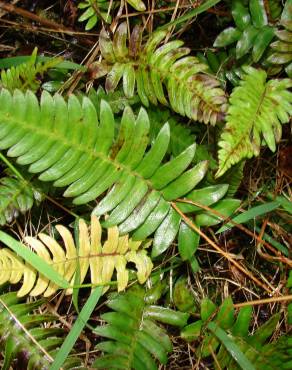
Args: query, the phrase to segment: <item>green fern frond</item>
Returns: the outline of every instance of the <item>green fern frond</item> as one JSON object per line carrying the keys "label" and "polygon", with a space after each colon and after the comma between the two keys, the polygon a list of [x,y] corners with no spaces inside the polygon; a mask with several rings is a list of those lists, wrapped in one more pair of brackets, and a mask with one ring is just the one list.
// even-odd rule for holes
{"label": "green fern frond", "polygon": [[189,314],[176,311],[163,307],[152,305],[143,289],[135,286],[124,294],[120,294],[109,300],[107,304],[113,311],[100,315],[107,323],[107,325],[97,327],[94,332],[99,335],[110,339],[111,340],[99,343],[96,348],[102,351],[104,355],[98,358],[93,364],[93,368],[104,369],[122,369],[127,370],[134,369],[145,370],[158,368],[153,357],[163,364],[167,364],[167,354],[172,351],[172,344],[165,330],[154,321],[158,321],[172,325],[179,326],[183,326],[187,321]]}
{"label": "green fern frond", "polygon": [[217,37],[214,43],[214,47],[224,47],[236,43],[236,58],[239,59],[248,54],[252,48],[252,58],[253,62],[258,62],[261,58],[268,47],[274,36],[274,27],[268,24],[268,18],[265,7],[264,1],[260,0],[248,0],[248,6],[246,6],[242,0],[233,0],[231,8],[233,19],[234,17],[235,27],[229,27],[222,31]]}
{"label": "green fern frond", "polygon": [[0,225],[4,225],[7,223],[9,223],[17,217],[18,217],[19,213],[24,213],[31,209],[33,205],[35,200],[40,200],[41,197],[40,193],[31,187],[30,184],[23,180],[18,179],[13,177],[8,176],[0,179]]}
{"label": "green fern frond", "polygon": [[12,96],[6,89],[0,92],[0,149],[4,150],[9,148],[7,155],[16,158],[19,165],[29,165],[29,173],[40,173],[39,179],[43,181],[54,181],[53,185],[57,187],[69,186],[63,196],[74,197],[74,204],[84,204],[99,197],[109,190],[93,211],[97,216],[111,212],[104,225],[108,227],[119,225],[120,232],[125,234],[135,230],[133,240],[144,240],[155,231],[153,257],[164,252],[175,238],[179,229],[181,218],[171,206],[171,202],[180,197],[187,197],[206,174],[209,162],[203,161],[188,169],[194,157],[196,144],[191,145],[179,155],[166,163],[162,163],[168,149],[170,137],[169,124],[164,125],[150,149],[146,152],[149,142],[148,136],[150,124],[145,109],[140,109],[137,119],[129,107],[125,108],[121,122],[119,134],[115,138],[115,121],[110,106],[103,100],[101,104],[99,124],[96,111],[89,99],[84,98],[81,105],[76,97],[71,94],[67,104],[60,95],[52,96],[44,91],[40,104],[34,94],[30,92],[24,94],[16,90]]}
{"label": "green fern frond", "polygon": [[[203,299],[201,303],[201,319],[183,328],[180,336],[189,342],[200,341],[197,352],[197,356],[208,357],[212,352],[216,354],[216,357],[221,369],[243,369],[237,362],[240,353],[253,365],[255,370],[272,370],[277,369],[282,370],[291,368],[292,362],[292,338],[288,336],[282,336],[278,340],[271,343],[268,342],[280,320],[280,314],[276,314],[269,319],[266,323],[261,326],[250,336],[249,329],[252,319],[252,306],[248,306],[242,307],[236,316],[232,300],[229,296],[218,309],[213,302],[207,298]],[[225,331],[229,339],[236,345],[238,353],[228,351],[228,345],[217,336],[213,328],[219,328]],[[215,365],[216,370],[220,368]],[[208,324],[212,321],[212,325]]]}
{"label": "green fern frond", "polygon": [[122,78],[124,92],[127,97],[133,97],[137,84],[137,92],[143,104],[148,107],[150,102],[155,105],[159,103],[170,107],[176,112],[197,121],[214,124],[223,119],[227,108],[225,92],[219,86],[219,81],[214,77],[204,73],[208,67],[204,64],[199,62],[196,57],[188,56],[190,50],[184,46],[182,41],[173,41],[158,47],[166,35],[168,31],[161,31],[153,33],[144,46],[141,45],[142,31],[139,25],[135,27],[129,39],[129,48],[127,44],[128,32],[126,23],[122,23],[117,29],[112,42],[105,29],[101,31],[99,40],[101,53],[103,58],[101,62],[95,63],[99,70],[98,78],[107,74],[105,87],[108,92],[114,90]]}
{"label": "green fern frond", "polygon": [[[6,370],[11,369],[12,361],[18,361],[19,368],[24,369],[49,369],[56,353],[63,342],[65,333],[63,329],[55,327],[43,327],[42,324],[51,322],[56,320],[56,316],[45,314],[34,314],[33,311],[42,305],[43,301],[36,301],[32,303],[22,303],[14,292],[0,295],[0,350],[3,355],[2,370]],[[63,369],[86,369],[81,366],[81,362],[77,357],[71,356],[64,361]]]}
{"label": "green fern frond", "polygon": [[272,43],[271,46],[272,50],[272,54],[268,57],[267,62],[278,65],[286,65],[285,71],[290,78],[292,77],[292,42],[291,44],[292,36],[292,0],[287,0],[282,14],[280,23],[283,28],[276,31],[275,34],[277,36],[278,40]]}
{"label": "green fern frond", "polygon": [[238,163],[242,158],[250,158],[259,153],[263,138],[264,143],[274,152],[276,148],[276,142],[280,141],[282,130],[281,124],[288,122],[292,111],[292,94],[288,90],[292,85],[291,80],[287,79],[279,80],[273,79],[266,82],[267,74],[262,70],[258,70],[252,67],[242,67],[246,73],[238,88],[237,86],[233,91],[230,98],[230,105],[228,109],[227,122],[223,130],[219,144],[219,167],[216,176],[219,177],[234,164]]}
{"label": "green fern frond", "polygon": [[[129,239],[128,235],[120,236],[117,227],[109,228],[107,240],[102,245],[101,238],[101,226],[97,217],[91,216],[90,238],[88,228],[84,220],[79,220],[79,225],[78,250],[75,244],[72,236],[68,229],[61,225],[55,226],[63,240],[65,246],[65,250],[60,246],[56,240],[45,234],[41,233],[38,235],[39,239],[31,237],[25,237],[25,240],[31,248],[63,277],[73,285],[75,280],[76,271],[79,267],[79,272],[80,284],[82,284],[90,268],[91,282],[94,285],[105,285],[105,290],[107,290],[106,284],[110,282],[115,270],[117,274],[117,283],[118,291],[124,290],[128,284],[129,276],[129,272],[126,266],[128,262],[134,263],[137,269],[137,276],[138,280],[141,284],[145,282],[150,274],[152,269],[152,263],[145,250],[150,244],[146,244],[140,249],[142,242],[135,242]],[[0,285],[9,282],[12,284],[18,283],[23,279],[22,285],[17,294],[20,297],[30,294],[32,296],[42,295],[46,297],[50,296],[55,293],[58,287],[36,271],[32,266],[24,262],[13,252],[9,248],[0,249],[0,264],[1,268],[0,279]],[[72,289],[68,289],[65,294],[72,294]]]}
{"label": "green fern frond", "polygon": [[15,67],[13,66],[9,69],[1,71],[1,77],[0,86],[11,91],[15,89],[19,89],[23,91],[28,90],[37,91],[41,83],[40,77],[42,77],[45,72],[60,63],[60,59],[56,58],[53,58],[45,62],[36,62],[37,54],[37,48],[35,48],[32,54],[30,59],[26,62],[19,65]]}

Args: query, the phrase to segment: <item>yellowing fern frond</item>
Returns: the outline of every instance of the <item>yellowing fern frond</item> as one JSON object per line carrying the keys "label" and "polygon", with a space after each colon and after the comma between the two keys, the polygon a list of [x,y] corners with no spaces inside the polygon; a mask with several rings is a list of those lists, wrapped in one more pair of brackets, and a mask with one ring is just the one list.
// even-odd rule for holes
{"label": "yellowing fern frond", "polygon": [[[129,272],[126,266],[128,262],[134,263],[136,267],[138,280],[141,284],[145,282],[150,275],[153,265],[145,249],[149,246],[149,242],[141,248],[142,241],[133,241],[129,239],[128,235],[120,236],[117,227],[108,228],[108,234],[107,239],[102,245],[102,229],[99,220],[96,216],[92,216],[90,229],[86,224],[84,220],[80,219],[79,226],[78,249],[76,246],[73,238],[69,230],[65,227],[61,225],[55,226],[61,236],[65,247],[65,249],[53,238],[43,233],[38,234],[38,239],[33,237],[26,237],[25,240],[30,247],[42,258],[49,264],[72,285],[74,285],[75,275],[79,269],[80,285],[84,282],[86,276],[89,269],[91,277],[90,280],[92,285],[105,285],[105,290],[107,290],[106,285],[111,281],[114,271],[116,271],[116,276],[118,291],[124,290],[128,284],[129,276]],[[55,293],[58,288],[58,286],[39,273],[31,266],[23,261],[13,252],[9,248],[4,248],[0,250],[0,285],[9,282],[13,284],[20,282],[23,279],[22,285],[17,295],[20,297],[29,294],[33,296],[43,295],[47,297]],[[65,294],[72,294],[72,289],[68,289]]]}
{"label": "yellowing fern frond", "polygon": [[267,76],[265,70],[258,70],[250,66],[243,67],[245,74],[239,86],[234,89],[230,98],[230,105],[228,109],[227,122],[220,139],[219,144],[220,149],[218,154],[219,160],[219,168],[216,176],[219,177],[229,169],[232,165],[237,163],[244,158],[250,158],[255,155],[259,154],[260,148],[263,140],[273,152],[277,148],[275,143],[280,140],[282,132],[281,124],[288,122],[292,111],[292,94],[288,90],[292,85],[291,79],[283,79],[281,80],[273,79],[266,82]]}

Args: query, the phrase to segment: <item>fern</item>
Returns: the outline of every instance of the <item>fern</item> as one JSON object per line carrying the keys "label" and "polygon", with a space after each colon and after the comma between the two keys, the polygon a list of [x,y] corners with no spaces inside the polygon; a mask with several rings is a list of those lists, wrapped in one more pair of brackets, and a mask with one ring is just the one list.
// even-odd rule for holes
{"label": "fern", "polygon": [[1,71],[1,77],[0,86],[9,90],[12,91],[15,89],[19,89],[23,91],[28,90],[37,91],[41,83],[41,79],[40,79],[47,70],[52,68],[61,62],[59,58],[53,58],[45,62],[36,62],[37,54],[37,48],[35,48],[29,60],[15,67],[14,66],[9,69]]}
{"label": "fern", "polygon": [[[219,83],[216,78],[203,73],[208,67],[204,64],[200,63],[196,57],[187,56],[191,50],[183,46],[183,41],[173,41],[157,48],[166,36],[167,31],[154,32],[145,45],[141,47],[141,28],[137,25],[131,34],[128,48],[126,44],[127,38],[127,23],[123,23],[117,28],[112,42],[105,30],[101,30],[99,42],[103,60],[97,64],[100,71],[99,76],[107,75],[105,87],[107,92],[115,90],[122,77],[125,96],[130,97],[134,95],[136,83],[138,94],[143,104],[148,107],[150,102],[155,105],[159,102],[164,105],[169,106],[176,112],[197,121],[214,124],[223,119],[227,106],[224,91],[219,88]],[[166,97],[165,88],[168,93]]]}
{"label": "fern", "polygon": [[114,311],[106,313],[101,316],[108,324],[103,326],[98,327],[93,331],[99,335],[111,339],[110,341],[101,342],[96,347],[106,354],[98,359],[93,363],[93,368],[106,369],[137,369],[141,370],[152,369],[157,369],[153,356],[162,364],[167,364],[167,354],[172,351],[172,345],[170,340],[164,329],[163,329],[154,322],[159,321],[173,325],[180,326],[185,325],[189,315],[166,308],[153,305],[149,295],[141,288],[135,286],[130,290],[124,294],[120,294],[108,300],[107,306]]}
{"label": "fern", "polygon": [[0,225],[4,225],[11,222],[18,217],[19,213],[24,213],[31,209],[33,205],[35,200],[39,201],[42,197],[40,193],[36,190],[32,188],[30,184],[23,180],[18,179],[11,176],[7,176],[0,179]]}
{"label": "fern", "polygon": [[[236,318],[232,300],[229,296],[218,309],[213,302],[207,298],[203,299],[201,303],[201,319],[185,327],[181,333],[182,337],[189,342],[200,341],[197,351],[197,356],[208,357],[212,352],[216,354],[217,362],[216,369],[241,369],[237,362],[241,353],[253,365],[256,370],[260,370],[289,369],[292,364],[292,357],[291,353],[292,345],[291,337],[287,336],[282,336],[276,341],[268,344],[268,340],[273,333],[280,319],[280,315],[276,314],[269,319],[266,323],[261,326],[251,335],[249,335],[249,328],[252,318],[252,306],[246,306],[240,309]],[[229,350],[228,346],[227,339],[235,344],[237,353]],[[227,333],[226,340],[221,342],[220,337],[217,333],[223,330]]]}
{"label": "fern", "polygon": [[[93,216],[91,220],[91,232],[89,238],[89,231],[84,220],[79,220],[79,233],[78,244],[79,248],[77,249],[71,234],[68,229],[61,225],[55,226],[62,238],[65,246],[65,250],[51,237],[41,233],[38,235],[39,239],[29,237],[25,237],[25,241],[29,244],[34,251],[57,271],[62,276],[73,285],[75,280],[76,271],[79,267],[79,273],[80,283],[83,283],[89,268],[91,275],[91,283],[94,285],[105,285],[111,281],[115,269],[117,273],[117,277],[118,291],[124,290],[128,283],[129,273],[125,265],[129,262],[133,262],[137,269],[137,276],[138,280],[141,284],[145,282],[150,274],[152,269],[152,263],[145,250],[150,244],[143,245],[143,249],[139,249],[141,242],[135,242],[128,238],[128,235],[120,236],[117,227],[108,228],[108,237],[105,243],[101,245],[101,226],[97,217]],[[43,294],[45,298],[55,293],[58,287],[42,275],[37,273],[35,269],[30,265],[24,263],[15,253],[8,249],[0,249],[0,257],[1,273],[0,285],[6,282],[17,283],[23,278],[23,283],[17,294],[20,297],[27,295],[36,296]],[[72,294],[72,290],[68,289],[65,294]]]}
{"label": "fern", "polygon": [[255,63],[259,61],[268,47],[274,36],[274,28],[268,24],[268,19],[265,8],[264,2],[261,0],[249,0],[247,8],[241,0],[232,0],[232,15],[234,19],[236,27],[229,27],[222,31],[217,37],[214,43],[214,47],[224,47],[236,43],[236,58],[239,59],[248,54],[251,48],[252,50],[252,59]]}
{"label": "fern", "polygon": [[288,0],[285,5],[280,22],[283,28],[276,31],[275,33],[278,39],[278,40],[272,43],[271,46],[273,53],[268,57],[267,62],[278,65],[286,65],[285,71],[290,78],[292,77],[292,46],[291,42],[292,38],[292,1]]}
{"label": "fern", "polygon": [[246,74],[238,87],[233,90],[230,99],[230,105],[228,110],[227,123],[223,130],[219,144],[220,149],[218,154],[219,160],[219,168],[216,175],[218,177],[234,164],[239,162],[243,158],[250,158],[255,155],[259,154],[261,143],[261,137],[271,150],[275,151],[276,147],[275,142],[280,140],[282,131],[281,124],[289,121],[289,116],[292,110],[292,95],[287,89],[292,86],[290,79],[277,80],[275,79],[266,82],[267,74],[262,70],[257,70],[252,67],[243,67]]}
{"label": "fern", "polygon": [[149,122],[146,111],[141,109],[136,120],[129,106],[124,111],[118,136],[115,140],[115,121],[111,109],[107,103],[102,100],[99,126],[95,108],[89,100],[84,97],[82,107],[77,98],[71,95],[67,104],[59,94],[52,97],[45,91],[42,95],[40,106],[35,96],[30,92],[23,94],[17,90],[13,95],[3,89],[0,94],[0,149],[9,149],[8,156],[18,157],[17,162],[21,165],[30,165],[29,169],[30,173],[41,173],[39,179],[43,181],[54,181],[54,186],[59,187],[69,186],[63,196],[74,197],[74,204],[84,204],[95,199],[110,189],[93,211],[96,216],[112,212],[104,224],[107,228],[118,224],[121,232],[126,233],[135,230],[133,240],[143,240],[155,232],[152,254],[153,258],[164,252],[175,238],[180,227],[181,217],[172,209],[171,202],[180,197],[188,196],[205,175],[209,162],[203,161],[186,171],[193,159],[195,152],[195,144],[191,145],[178,156],[161,165],[168,148],[170,138],[169,125],[164,124],[150,150],[145,154],[148,144]]}
{"label": "fern", "polygon": [[[14,292],[0,295],[0,349],[3,354],[4,361],[1,370],[7,370],[12,366],[14,361],[18,361],[18,368],[25,369],[49,369],[56,352],[61,345],[64,339],[65,330],[55,327],[42,327],[41,325],[56,320],[56,316],[45,314],[34,314],[33,311],[42,305],[43,301],[37,301],[30,303],[22,303]],[[80,360],[76,357],[68,357],[62,367],[64,369],[86,369],[81,366]],[[33,343],[32,338],[37,341]]]}

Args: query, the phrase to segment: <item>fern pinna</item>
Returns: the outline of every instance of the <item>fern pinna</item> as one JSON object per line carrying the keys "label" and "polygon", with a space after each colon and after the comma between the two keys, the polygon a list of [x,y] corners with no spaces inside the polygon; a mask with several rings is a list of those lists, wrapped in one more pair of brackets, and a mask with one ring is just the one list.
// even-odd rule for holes
{"label": "fern pinna", "polygon": [[[2,370],[8,370],[12,368],[27,369],[39,369],[48,370],[57,352],[63,341],[66,334],[63,329],[56,327],[44,327],[40,324],[50,323],[56,320],[56,316],[50,314],[34,313],[34,310],[38,309],[44,302],[41,300],[29,303],[24,303],[17,297],[15,292],[11,292],[0,295],[0,349],[3,354]],[[62,367],[64,370],[68,369],[84,369],[79,358],[74,356],[69,356],[65,361]]]}
{"label": "fern pinna", "polygon": [[[168,148],[170,137],[169,127],[167,123],[163,126],[151,148],[145,153],[148,146],[149,119],[145,110],[141,109],[136,119],[129,106],[124,109],[118,136],[115,138],[115,121],[111,108],[105,101],[101,102],[99,121],[96,110],[88,98],[84,98],[81,105],[77,97],[71,95],[67,102],[59,95],[52,96],[46,92],[42,94],[40,105],[34,93],[15,91],[12,96],[6,89],[0,92],[0,150],[8,149],[8,156],[16,157],[19,165],[29,165],[30,173],[40,173],[39,179],[43,181],[53,181],[56,187],[68,187],[63,196],[74,197],[74,204],[84,204],[99,197],[109,190],[94,209],[92,213],[98,216],[111,212],[103,226],[109,227],[119,225],[120,232],[124,234],[134,231],[133,240],[144,240],[155,231],[152,257],[157,256],[166,250],[175,238],[180,229],[181,217],[172,207],[172,202],[179,197],[186,196],[195,201],[197,196],[193,192],[195,187],[205,176],[209,163],[204,160],[188,170],[195,153],[195,144],[191,145],[176,157],[165,163],[162,163]],[[223,197],[227,190],[224,184],[219,191],[216,201]],[[182,233],[193,233],[189,228],[183,228]]]}
{"label": "fern pinna", "polygon": [[[31,237],[25,237],[25,240],[34,251],[60,274],[65,280],[74,285],[76,273],[78,269],[78,281],[82,284],[90,268],[91,282],[94,285],[104,285],[107,291],[106,285],[111,281],[114,270],[116,270],[118,291],[124,290],[128,284],[129,276],[129,272],[125,265],[129,262],[134,263],[137,269],[137,276],[138,280],[142,285],[148,278],[152,269],[152,263],[145,250],[150,244],[146,242],[140,249],[142,242],[135,242],[128,238],[128,235],[120,236],[117,227],[108,228],[108,236],[103,245],[101,240],[102,232],[100,222],[96,216],[92,216],[91,223],[90,232],[84,220],[79,220],[79,237],[76,243],[79,247],[77,248],[71,234],[68,229],[61,225],[57,225],[56,228],[64,241],[65,251],[56,240],[45,234],[41,233],[38,235],[39,239]],[[43,295],[45,297],[51,296],[58,289],[57,285],[39,273],[29,264],[23,262],[18,255],[7,248],[2,248],[0,251],[0,264],[1,268],[0,277],[0,285],[9,282],[12,284],[18,283],[23,279],[22,286],[18,291],[17,296],[21,297],[29,294],[33,296]],[[72,289],[68,289],[65,294],[72,294]]]}
{"label": "fern pinna", "polygon": [[183,46],[183,42],[178,40],[169,42],[157,48],[166,36],[167,31],[160,31],[153,33],[144,46],[141,45],[142,35],[141,27],[135,26],[129,40],[129,47],[127,47],[127,24],[122,22],[117,29],[112,42],[105,29],[101,31],[99,41],[100,48],[103,60],[95,63],[95,78],[107,75],[105,86],[107,91],[111,91],[115,89],[122,78],[123,80],[123,89],[127,97],[133,97],[137,84],[137,92],[143,104],[148,107],[150,102],[155,105],[159,103],[170,107],[176,112],[193,120],[213,124],[223,119],[227,108],[227,101],[224,91],[219,87],[220,83],[216,78],[204,73],[209,67],[201,62],[195,57],[188,55],[191,50]]}
{"label": "fern pinna", "polygon": [[123,369],[156,370],[157,366],[153,357],[163,364],[167,364],[167,354],[172,351],[172,344],[165,330],[158,325],[156,321],[180,327],[184,326],[188,320],[189,314],[154,305],[153,297],[142,288],[135,286],[123,294],[115,295],[108,300],[107,305],[114,312],[108,312],[100,316],[107,322],[107,325],[96,327],[94,333],[111,340],[103,342],[97,344],[96,348],[105,354],[97,358],[93,364],[93,368],[104,369]]}

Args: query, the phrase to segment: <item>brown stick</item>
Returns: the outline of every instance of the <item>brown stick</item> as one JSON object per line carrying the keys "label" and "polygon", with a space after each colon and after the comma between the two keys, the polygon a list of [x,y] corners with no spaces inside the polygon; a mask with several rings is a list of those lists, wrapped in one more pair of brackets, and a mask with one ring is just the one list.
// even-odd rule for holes
{"label": "brown stick", "polygon": [[[10,13],[13,13],[37,22],[43,25],[53,29],[70,35],[74,35],[74,30],[73,30],[55,22],[39,16],[31,12],[26,10],[19,7],[13,6],[15,5],[5,3],[4,1],[0,1],[0,9],[2,9]],[[95,43],[87,38],[78,36],[78,38],[84,45],[91,46]]]}
{"label": "brown stick", "polygon": [[253,276],[251,272],[245,269],[241,264],[236,261],[226,252],[222,249],[215,243],[205,234],[182,212],[177,206],[174,202],[171,202],[172,207],[176,210],[188,225],[195,231],[206,241],[216,250],[222,255],[236,267],[259,286],[269,293],[269,294],[273,294],[272,293],[271,289],[254,276]]}

